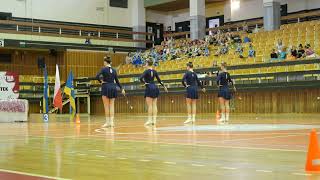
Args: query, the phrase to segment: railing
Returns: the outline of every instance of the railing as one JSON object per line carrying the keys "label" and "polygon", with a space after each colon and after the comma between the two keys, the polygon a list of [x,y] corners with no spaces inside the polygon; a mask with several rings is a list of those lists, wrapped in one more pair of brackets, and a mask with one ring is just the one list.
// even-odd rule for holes
{"label": "railing", "polygon": [[[301,19],[315,16],[320,17],[320,10],[316,10],[314,11],[301,13],[286,15],[288,16],[282,16],[281,19],[282,22],[296,20],[295,22],[299,22],[302,20]],[[237,31],[242,30],[243,24],[244,21],[240,21],[242,22],[228,23],[222,26],[213,28],[208,28],[207,27],[206,32],[212,31],[223,30],[230,30]],[[189,38],[190,36],[190,31],[185,31],[187,32],[182,32],[168,33],[164,35],[164,38],[178,37],[182,37]],[[260,28],[263,24],[263,19],[257,19],[255,20],[247,21],[248,28],[249,27],[254,27],[259,26]]]}
{"label": "railing", "polygon": [[[78,38],[85,39],[87,38],[101,40],[119,41],[128,42],[138,42],[149,43],[153,44],[153,41],[142,40],[138,39],[134,39],[133,36],[136,35],[154,36],[154,34],[152,33],[141,32],[137,32],[122,30],[111,29],[86,27],[78,26],[60,25],[41,23],[24,22],[4,20],[0,20],[0,33],[19,34],[29,35],[46,36],[62,37],[73,38]],[[90,34],[90,37],[87,35]]]}
{"label": "railing", "polygon": [[[231,74],[239,90],[245,89],[248,90],[257,89],[255,90],[277,87],[275,88],[310,87],[320,87],[320,59],[312,59],[310,60],[303,60],[279,62],[252,64],[230,66],[227,68],[231,71],[241,70],[260,69],[258,73],[250,74]],[[138,95],[143,94],[144,88],[141,83],[137,81],[140,74],[132,74],[128,75],[120,75],[119,79],[130,77],[137,80],[135,82],[123,83],[122,84],[127,90],[128,95]],[[31,90],[24,90],[20,91],[23,98],[39,100],[42,96],[43,90],[43,84],[39,83],[32,83],[22,82],[19,86],[34,86],[35,88]],[[181,79],[171,79],[162,81],[169,86],[170,93],[181,93],[184,89],[181,83]],[[209,77],[208,76],[200,78],[205,84],[209,91],[216,91],[217,89],[215,85],[215,75]],[[75,87],[75,89],[88,89],[91,95],[100,95],[100,84],[91,84],[91,87]],[[288,71],[289,67],[300,65],[309,65],[313,64],[318,67],[312,70],[308,70]],[[280,67],[287,67],[285,71],[277,72],[261,73],[261,69],[267,67],[273,68]],[[213,68],[208,68],[194,69],[200,75],[209,72],[214,72],[219,69],[215,67]],[[160,76],[175,74],[183,74],[186,70],[176,70],[178,71],[159,72]],[[93,77],[89,77],[84,79],[75,79],[74,82],[88,82],[96,79]],[[53,89],[51,89],[51,94],[53,94]],[[50,87],[54,87],[52,83]]]}

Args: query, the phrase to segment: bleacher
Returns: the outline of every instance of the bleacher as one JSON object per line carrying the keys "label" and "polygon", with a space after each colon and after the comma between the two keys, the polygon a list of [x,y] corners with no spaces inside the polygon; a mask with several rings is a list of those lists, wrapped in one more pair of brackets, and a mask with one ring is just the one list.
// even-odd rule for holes
{"label": "bleacher", "polygon": [[[203,56],[192,58],[186,58],[175,60],[161,61],[159,65],[156,69],[161,76],[161,79],[171,88],[170,92],[180,92],[182,90],[181,80],[186,68],[186,63],[192,61],[195,65],[195,71],[200,74],[205,74],[218,70],[218,67],[212,67],[214,61],[219,65],[223,61],[228,63],[228,68],[230,73],[233,77],[237,84],[241,84],[239,88],[255,88],[281,86],[287,87],[304,86],[317,86],[320,78],[320,59],[301,59],[270,62],[270,52],[275,46],[278,39],[282,39],[283,43],[287,47],[300,44],[310,44],[317,54],[320,54],[320,47],[319,43],[320,37],[320,21],[307,21],[293,24],[283,24],[279,30],[268,32],[248,33],[238,32],[242,40],[247,35],[251,40],[256,52],[255,58],[247,58],[249,43],[243,45],[245,58],[241,58],[235,53],[235,49],[231,49],[227,54],[216,56],[214,54],[218,47],[213,45],[209,47],[211,55],[207,57]],[[138,80],[144,69],[143,67],[136,67],[131,64],[119,65],[118,73],[120,81],[128,91],[129,94],[143,94],[143,88]],[[29,76],[20,76],[21,82],[22,96],[38,99],[42,95],[43,79]],[[99,90],[100,84],[96,81],[92,81],[90,92],[91,95],[99,95]],[[202,80],[208,85],[213,85],[213,76],[201,77]],[[93,79],[94,73],[91,78],[77,79],[74,81],[89,81]],[[49,77],[49,83],[54,83],[54,77]],[[210,86],[209,91],[215,91],[217,88]]]}
{"label": "bleacher", "polygon": [[[209,47],[211,54],[209,57],[204,57],[188,58],[177,60],[171,60],[159,63],[161,64],[155,69],[160,72],[167,72],[185,69],[185,63],[192,61],[195,65],[195,69],[209,68],[212,67],[213,62],[217,62],[219,64],[224,61],[230,66],[234,66],[246,64],[253,64],[270,63],[270,52],[275,46],[278,39],[281,39],[286,47],[297,46],[300,44],[310,44],[317,54],[320,54],[320,21],[308,21],[304,22],[291,24],[286,24],[281,26],[280,30],[268,32],[249,33],[239,33],[242,40],[247,35],[251,40],[256,52],[256,58],[240,58],[239,55],[235,54],[234,50],[230,50],[227,54],[216,56],[214,54],[218,47],[213,45]],[[277,67],[273,68],[269,67],[250,69],[232,70],[229,72],[233,75],[265,73],[282,72],[288,72],[306,70],[318,70],[319,68],[317,64],[310,64],[306,65],[295,65],[287,68],[283,67]],[[136,67],[131,64],[121,65],[119,69],[119,75],[135,74],[143,73],[143,67]],[[168,75],[164,75],[162,79],[178,79],[182,78],[182,74],[172,74]],[[244,53],[244,57],[247,57],[248,48],[250,43],[243,43]],[[124,83],[129,82],[133,82],[135,78],[126,78],[121,81]],[[293,60],[285,60],[289,62]],[[298,59],[293,61],[299,61]]]}

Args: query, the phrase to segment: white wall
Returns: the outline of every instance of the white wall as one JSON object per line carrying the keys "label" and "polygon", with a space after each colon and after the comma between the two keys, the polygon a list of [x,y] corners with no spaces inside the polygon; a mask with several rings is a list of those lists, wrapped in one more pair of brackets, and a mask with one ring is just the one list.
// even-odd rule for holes
{"label": "white wall", "polygon": [[[227,1],[227,2],[224,9],[225,13],[225,22],[234,21],[263,17],[264,13],[263,6],[263,0],[240,0],[240,9],[232,11],[231,10],[230,1]],[[305,10],[315,9],[320,8],[320,0],[276,0],[282,4],[287,4],[288,6],[288,13],[290,13]]]}
{"label": "white wall", "polygon": [[84,23],[107,25],[118,26],[131,27],[132,23],[131,19],[132,1],[130,0],[128,2],[128,8],[119,8],[109,7],[109,0],[0,0],[0,12],[12,12],[14,17],[21,17],[39,19],[61,21]]}
{"label": "white wall", "polygon": [[[164,27],[166,31],[168,26],[171,26],[171,30],[175,31],[175,23],[187,21],[191,20],[190,19],[190,14],[189,9],[181,9],[181,10],[166,12],[162,12],[151,10],[147,10],[146,13],[146,20],[147,22],[160,23],[164,24]],[[222,3],[217,3],[214,5],[210,4],[206,6],[206,11],[205,13],[206,17],[210,17],[223,15],[224,11],[224,4]]]}

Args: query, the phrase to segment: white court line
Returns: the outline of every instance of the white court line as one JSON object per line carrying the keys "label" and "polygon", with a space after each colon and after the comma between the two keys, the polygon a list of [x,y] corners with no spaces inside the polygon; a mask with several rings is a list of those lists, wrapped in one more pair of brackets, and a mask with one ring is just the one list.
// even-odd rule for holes
{"label": "white court line", "polygon": [[142,162],[150,162],[152,160],[144,159],[142,159],[138,161]]}
{"label": "white court line", "polygon": [[162,163],[174,165],[178,163],[175,162],[166,161]]}
{"label": "white court line", "polygon": [[119,157],[116,159],[125,160],[129,158],[123,157]]}
{"label": "white court line", "polygon": [[[257,150],[274,151],[293,152],[308,152],[305,150],[296,150],[288,149],[268,148],[260,148],[256,147],[234,146],[229,146],[215,145],[195,144],[178,143],[160,142],[150,142],[147,140],[125,140],[117,139],[116,141],[120,142],[139,143],[159,144],[168,145],[190,146],[204,147],[215,148],[221,148],[238,149]],[[102,138],[101,137],[101,136],[90,135],[82,136],[77,136],[73,135],[75,136],[71,136],[53,137],[48,137],[51,138],[63,139],[67,138],[86,139],[88,140],[93,138],[90,137],[97,137],[101,138],[102,139],[94,139],[97,140],[106,141],[106,140],[110,141],[114,141],[115,140]],[[40,139],[45,138],[42,136],[34,136],[30,139]],[[20,140],[24,140],[26,139],[22,139]]]}
{"label": "white court line", "polygon": [[72,179],[67,179],[58,177],[54,177],[42,175],[38,174],[30,173],[23,172],[10,170],[2,169],[0,169],[0,172],[5,172],[15,174],[30,176],[37,177],[45,178],[49,179],[62,180],[70,180]]}
{"label": "white court line", "polygon": [[192,166],[199,167],[204,167],[206,165],[198,164],[191,164]]}
{"label": "white court line", "polygon": [[100,155],[96,155],[96,157],[102,157],[102,158],[107,156]]}
{"label": "white court line", "polygon": [[230,167],[221,167],[221,169],[232,170],[236,170],[238,168]]}
{"label": "white court line", "polygon": [[256,172],[270,173],[274,172],[273,171],[267,170],[256,170]]}
{"label": "white court line", "polygon": [[82,156],[86,156],[87,154],[78,153],[77,155]]}
{"label": "white court line", "polygon": [[100,150],[88,150],[91,151],[96,152],[100,152]]}
{"label": "white court line", "polygon": [[292,173],[293,175],[302,176],[312,176],[312,174],[304,173]]}

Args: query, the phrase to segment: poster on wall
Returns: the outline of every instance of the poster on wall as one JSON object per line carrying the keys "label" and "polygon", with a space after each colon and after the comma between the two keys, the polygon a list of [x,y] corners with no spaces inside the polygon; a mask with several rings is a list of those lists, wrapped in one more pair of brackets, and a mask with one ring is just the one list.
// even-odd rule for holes
{"label": "poster on wall", "polygon": [[0,74],[0,100],[17,99],[18,99],[19,95],[19,77],[16,73],[5,71],[1,71]]}

